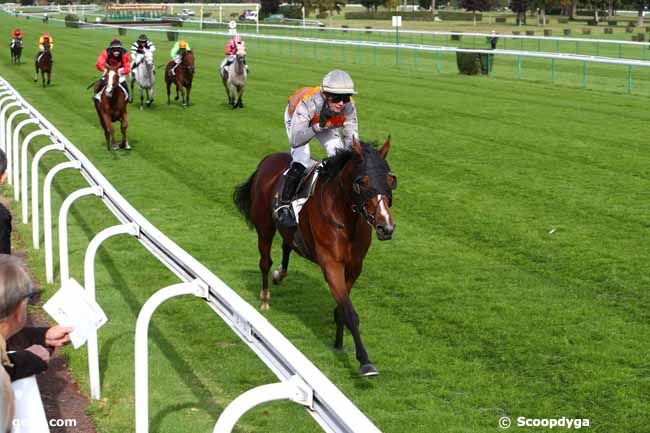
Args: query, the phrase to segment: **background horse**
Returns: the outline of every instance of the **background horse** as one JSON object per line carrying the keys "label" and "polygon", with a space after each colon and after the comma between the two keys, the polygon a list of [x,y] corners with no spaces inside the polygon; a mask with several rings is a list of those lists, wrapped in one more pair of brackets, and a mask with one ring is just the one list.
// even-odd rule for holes
{"label": "background horse", "polygon": [[[396,185],[396,179],[385,160],[390,148],[390,137],[378,151],[368,144],[360,144],[355,139],[352,149],[342,150],[329,159],[317,182],[313,195],[307,202],[300,213],[298,232],[279,228],[283,241],[282,265],[273,274],[274,283],[279,283],[287,274],[289,256],[292,249],[319,265],[336,301],[334,316],[336,327],[335,349],[342,349],[344,325],[348,328],[354,339],[356,357],[360,364],[359,375],[368,376],[379,374],[370,361],[361,339],[359,329],[359,318],[349,297],[353,285],[360,274],[365,256],[371,243],[373,226],[380,240],[391,239],[395,226],[389,209],[392,199],[392,190]],[[268,274],[272,264],[270,251],[276,228],[272,214],[272,201],[283,173],[291,164],[291,155],[284,153],[276,153],[264,158],[247,182],[236,187],[233,197],[236,205],[247,220],[257,230],[260,259],[259,265],[262,275],[261,308],[266,310],[269,306]]]}
{"label": "background horse", "polygon": [[165,78],[167,88],[168,104],[170,104],[170,89],[173,82],[176,86],[176,95],[175,100],[179,100],[179,88],[182,96],[182,106],[189,106],[190,100],[190,95],[193,77],[195,70],[195,59],[192,51],[185,51],[182,56],[181,62],[176,69],[173,76],[171,71],[175,63],[172,60],[167,64]]}
{"label": "background horse", "polygon": [[247,74],[245,62],[245,50],[242,49],[238,49],[235,55],[235,60],[221,71],[221,75],[228,99],[228,103],[235,109],[238,107],[242,108],[244,107],[242,99],[247,77]]}
{"label": "background horse", "polygon": [[[38,74],[40,69],[42,80],[42,84],[44,88],[46,84],[50,86],[51,79],[52,61],[52,57],[49,43],[46,42],[44,45],[44,49],[43,53],[38,56],[35,61],[35,68],[36,70],[34,79],[35,83],[38,79]],[[45,78],[45,74],[47,74],[47,84]]]}
{"label": "background horse", "polygon": [[153,53],[146,50],[144,54],[137,54],[132,64],[132,70],[131,91],[129,99],[131,103],[134,93],[134,84],[137,82],[140,94],[140,110],[143,110],[144,106],[144,92],[146,92],[147,100],[147,106],[151,106],[153,99],[155,79],[155,70],[154,66]]}
{"label": "background horse", "polygon": [[18,39],[15,39],[10,45],[10,50],[12,63],[17,64],[19,64],[23,47],[22,44],[22,40]]}
{"label": "background horse", "polygon": [[[127,150],[131,149],[127,139],[127,129],[128,125],[127,116],[127,98],[126,91],[120,87],[118,70],[122,65],[111,66],[106,63],[107,72],[105,78],[105,86],[103,90],[99,101],[93,98],[98,115],[105,134],[107,150],[115,150],[118,148],[115,138],[115,132],[112,123],[118,121],[121,125],[122,140],[119,147]],[[100,89],[95,90],[97,93]]]}

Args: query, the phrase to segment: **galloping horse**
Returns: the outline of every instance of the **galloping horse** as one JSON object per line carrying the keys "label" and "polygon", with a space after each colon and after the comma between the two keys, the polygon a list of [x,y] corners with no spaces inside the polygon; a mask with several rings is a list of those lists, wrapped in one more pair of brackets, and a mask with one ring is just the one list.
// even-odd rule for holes
{"label": "galloping horse", "polygon": [[246,53],[244,49],[239,49],[239,47],[235,55],[235,60],[229,66],[224,68],[221,72],[221,77],[225,88],[229,103],[233,109],[244,107],[242,99],[247,77],[245,58]]}
{"label": "galloping horse", "polygon": [[35,83],[38,79],[38,74],[40,69],[42,80],[42,84],[44,88],[46,84],[45,79],[45,74],[47,74],[47,85],[50,85],[51,80],[52,62],[52,57],[50,49],[50,44],[46,42],[43,46],[44,50],[42,54],[39,55],[35,61],[35,68],[36,70],[34,79]]}
{"label": "galloping horse", "polygon": [[22,44],[22,40],[16,38],[10,45],[10,50],[12,63],[17,64],[19,64],[23,47]]}
{"label": "galloping horse", "polygon": [[149,51],[145,51],[145,54],[136,54],[131,67],[132,73],[131,90],[129,102],[132,102],[132,98],[134,94],[134,85],[137,81],[140,93],[140,110],[143,110],[144,106],[144,96],[143,89],[147,96],[147,106],[151,106],[153,99],[155,79],[155,72],[153,54]]}
{"label": "galloping horse", "polygon": [[[105,134],[107,150],[115,150],[118,148],[115,138],[115,132],[112,123],[118,121],[121,125],[122,140],[119,147],[127,150],[131,149],[127,139],[127,129],[128,125],[127,116],[127,100],[126,91],[122,89],[119,83],[119,75],[117,71],[121,66],[120,64],[112,66],[107,63],[105,66],[108,70],[105,77],[105,86],[103,90],[99,101],[93,98],[98,115]],[[95,89],[98,92],[102,89]]]}
{"label": "galloping horse", "polygon": [[195,59],[192,51],[188,50],[183,52],[181,62],[176,69],[174,74],[172,75],[171,71],[174,65],[174,61],[172,60],[167,64],[165,78],[167,88],[168,104],[170,104],[170,89],[173,82],[176,86],[176,96],[174,100],[179,100],[179,88],[182,96],[182,106],[189,106],[190,100],[190,94],[194,72],[195,72]]}
{"label": "galloping horse", "polygon": [[[279,228],[283,241],[282,247],[283,253],[281,266],[273,273],[273,282],[277,285],[287,274],[290,252],[294,250],[320,266],[337,305],[333,313],[336,327],[335,349],[342,350],[344,325],[348,328],[353,337],[361,376],[377,375],[378,371],[371,363],[362,342],[359,330],[359,318],[350,299],[350,292],[362,269],[362,263],[371,243],[373,226],[379,240],[391,239],[395,226],[389,209],[392,201],[392,189],[396,187],[396,179],[385,160],[390,148],[390,137],[378,152],[372,145],[354,141],[352,148],[339,151],[328,159],[316,183],[312,196],[301,210],[297,232]],[[272,216],[272,201],[283,173],[291,163],[291,155],[284,153],[274,153],[263,159],[248,181],[236,187],[233,197],[236,205],[251,227],[255,227],[258,235],[259,265],[262,274],[261,309],[269,309],[268,274],[272,264],[270,253],[272,242],[277,229]]]}

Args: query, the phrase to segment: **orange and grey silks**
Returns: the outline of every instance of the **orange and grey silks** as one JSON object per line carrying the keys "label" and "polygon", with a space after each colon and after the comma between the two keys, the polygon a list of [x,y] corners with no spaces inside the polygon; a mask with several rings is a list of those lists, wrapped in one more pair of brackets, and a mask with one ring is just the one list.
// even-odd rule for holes
{"label": "orange and grey silks", "polygon": [[[303,146],[309,142],[316,134],[312,126],[320,121],[320,114],[325,104],[325,98],[319,85],[315,87],[304,87],[295,91],[289,98],[286,113],[291,119],[291,125],[290,144],[294,148]],[[342,112],[329,118],[322,129],[338,128],[342,128],[342,138],[345,146],[350,147],[354,136],[358,139],[358,123],[356,110],[353,99],[350,103],[346,104]]]}

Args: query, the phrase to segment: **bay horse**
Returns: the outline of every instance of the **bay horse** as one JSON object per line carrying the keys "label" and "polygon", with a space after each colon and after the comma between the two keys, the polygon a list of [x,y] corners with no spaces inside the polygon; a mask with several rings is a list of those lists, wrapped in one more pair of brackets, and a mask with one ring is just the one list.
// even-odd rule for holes
{"label": "bay horse", "polygon": [[47,73],[47,85],[50,85],[51,80],[52,62],[52,57],[50,48],[50,44],[46,42],[43,47],[44,47],[43,53],[38,56],[35,61],[35,65],[36,73],[35,71],[34,81],[37,82],[39,70],[40,70],[42,79],[42,84],[44,88],[46,86],[45,75]]}
{"label": "bay horse", "polygon": [[[269,309],[268,273],[272,265],[270,250],[277,229],[282,237],[282,263],[273,274],[273,283],[278,284],[287,274],[290,252],[294,251],[319,265],[336,303],[334,318],[336,326],[335,349],[342,350],[344,326],[351,332],[355,344],[356,358],[360,364],[359,375],[364,376],[378,375],[378,371],[370,361],[361,339],[359,328],[359,318],[350,299],[350,292],[362,269],[362,264],[371,243],[373,227],[379,240],[391,239],[395,226],[390,210],[393,190],[397,181],[386,160],[391,145],[389,137],[378,152],[372,145],[354,140],[351,148],[340,150],[326,161],[318,179],[312,196],[306,203],[301,211],[297,231],[276,227],[272,214],[272,202],[277,190],[277,184],[293,159],[286,153],[274,153],[263,159],[248,181],[236,187],[233,196],[234,202],[251,227],[257,230],[260,257],[259,266],[262,276],[261,309]],[[297,234],[301,237],[302,248],[296,247]]]}
{"label": "bay horse", "polygon": [[10,49],[11,59],[13,64],[19,64],[20,62],[23,47],[22,44],[22,40],[20,39],[14,39],[14,40],[10,45]]}
{"label": "bay horse", "polygon": [[143,110],[144,106],[144,93],[146,92],[147,99],[146,103],[148,107],[152,105],[153,99],[155,80],[155,70],[154,66],[153,53],[146,50],[144,54],[137,53],[131,65],[132,72],[131,87],[129,102],[132,102],[132,98],[134,94],[134,85],[137,82],[140,93],[140,110]]}
{"label": "bay horse", "polygon": [[247,72],[245,62],[246,53],[244,49],[238,49],[233,62],[221,71],[221,78],[227,94],[229,106],[230,104],[233,109],[244,107],[242,99],[247,78]]}
{"label": "bay horse", "polygon": [[187,50],[182,53],[181,62],[175,70],[175,74],[172,75],[171,71],[174,65],[174,60],[171,60],[166,67],[165,79],[167,88],[168,104],[170,104],[170,89],[173,82],[176,86],[176,96],[174,100],[179,100],[179,89],[182,96],[182,105],[185,107],[189,106],[190,100],[190,95],[194,72],[195,72],[195,59],[192,51]]}
{"label": "bay horse", "polygon": [[115,138],[115,132],[112,123],[119,121],[121,125],[122,140],[119,147],[127,150],[131,149],[127,139],[127,130],[128,126],[127,113],[127,96],[124,90],[120,87],[118,70],[121,66],[120,64],[111,66],[107,63],[105,66],[108,70],[105,76],[105,85],[103,89],[95,89],[95,92],[102,90],[100,100],[93,98],[94,104],[99,117],[100,123],[104,130],[107,148],[109,151],[118,149]]}

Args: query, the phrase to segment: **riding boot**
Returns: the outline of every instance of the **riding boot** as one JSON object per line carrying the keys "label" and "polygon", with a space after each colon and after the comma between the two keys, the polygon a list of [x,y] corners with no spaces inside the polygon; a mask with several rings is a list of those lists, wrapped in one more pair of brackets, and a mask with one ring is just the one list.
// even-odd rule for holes
{"label": "riding boot", "polygon": [[293,162],[290,167],[286,175],[285,182],[281,191],[279,205],[275,212],[276,212],[276,219],[280,225],[291,230],[296,227],[296,220],[291,207],[291,201],[301,180],[304,175],[306,168],[301,164],[297,162]]}

